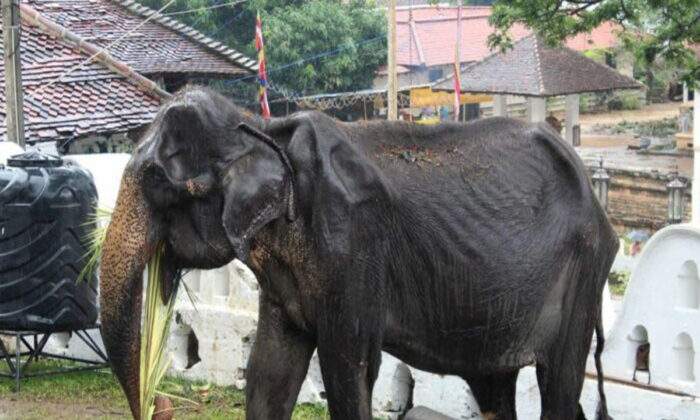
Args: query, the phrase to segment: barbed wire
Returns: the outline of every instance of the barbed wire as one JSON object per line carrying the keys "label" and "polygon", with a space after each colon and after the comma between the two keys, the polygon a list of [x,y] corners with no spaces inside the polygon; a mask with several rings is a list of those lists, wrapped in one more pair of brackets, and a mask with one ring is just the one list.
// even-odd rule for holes
{"label": "barbed wire", "polygon": [[[293,103],[299,107],[324,111],[332,109],[341,109],[348,108],[358,103],[375,101],[377,98],[381,98],[384,103],[387,92],[386,88],[369,91],[362,91],[323,95],[304,96],[286,89],[276,84],[269,83],[270,89],[276,93],[280,94],[286,101]],[[410,94],[398,93],[398,102],[400,106],[405,107],[409,106],[410,102]]]}

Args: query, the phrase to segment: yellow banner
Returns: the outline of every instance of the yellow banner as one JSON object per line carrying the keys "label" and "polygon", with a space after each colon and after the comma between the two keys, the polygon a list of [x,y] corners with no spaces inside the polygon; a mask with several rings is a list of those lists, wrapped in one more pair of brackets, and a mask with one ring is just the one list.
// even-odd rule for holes
{"label": "yellow banner", "polygon": [[[419,108],[435,106],[452,106],[454,102],[454,95],[452,92],[440,91],[434,91],[428,87],[424,88],[413,88],[410,92],[411,108]],[[473,103],[492,102],[492,95],[482,94],[476,94],[462,93],[461,98],[461,104]]]}

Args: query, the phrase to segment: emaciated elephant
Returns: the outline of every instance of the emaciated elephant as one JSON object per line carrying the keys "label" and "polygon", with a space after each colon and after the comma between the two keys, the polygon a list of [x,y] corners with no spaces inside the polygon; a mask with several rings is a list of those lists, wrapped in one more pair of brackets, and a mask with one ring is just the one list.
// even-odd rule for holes
{"label": "emaciated elephant", "polygon": [[[598,333],[597,357],[603,346],[600,316],[602,290],[618,246],[617,237],[592,191],[586,170],[572,148],[544,125],[531,125],[503,118],[425,126],[402,122],[342,123],[315,111],[265,121],[239,108],[220,95],[201,88],[187,88],[165,105],[138,145],[126,169],[102,254],[101,277],[102,334],[113,370],[124,389],[134,416],[138,419],[139,345],[142,290],[141,273],[158,243],[165,247],[162,265],[166,294],[175,291],[181,268],[217,268],[238,257],[254,271],[261,287],[258,331],[247,369],[247,418],[259,420],[289,419],[314,349],[318,351],[331,417],[335,420],[370,420],[371,396],[383,350],[417,368],[441,374],[458,375],[466,380],[486,418],[515,419],[515,383],[520,367],[536,364],[544,420],[583,419],[579,401],[594,328]],[[599,371],[600,415],[607,417]]]}

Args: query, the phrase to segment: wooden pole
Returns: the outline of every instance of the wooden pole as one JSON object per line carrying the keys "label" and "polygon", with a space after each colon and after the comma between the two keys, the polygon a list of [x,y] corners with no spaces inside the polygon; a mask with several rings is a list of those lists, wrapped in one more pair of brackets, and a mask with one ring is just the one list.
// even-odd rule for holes
{"label": "wooden pole", "polygon": [[20,19],[19,0],[1,0],[2,12],[4,59],[6,110],[7,137],[9,141],[13,142],[24,148],[25,144],[24,133],[23,106],[22,83],[20,53]]}
{"label": "wooden pole", "polygon": [[387,119],[391,121],[397,120],[398,109],[397,104],[397,85],[396,62],[396,0],[389,0],[388,5],[388,11],[387,16],[388,22],[388,83],[387,94],[388,98],[387,103],[388,108],[387,113]]}

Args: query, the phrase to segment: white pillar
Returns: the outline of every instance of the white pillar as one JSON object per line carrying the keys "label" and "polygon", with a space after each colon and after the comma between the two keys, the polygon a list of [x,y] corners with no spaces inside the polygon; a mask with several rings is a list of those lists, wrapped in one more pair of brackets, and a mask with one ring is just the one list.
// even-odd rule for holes
{"label": "white pillar", "polygon": [[528,97],[528,114],[530,122],[544,122],[546,118],[546,98],[540,97]]}
{"label": "white pillar", "polygon": [[573,127],[579,124],[579,94],[571,94],[566,96],[565,103],[565,138],[568,144],[573,144]]}
{"label": "white pillar", "polygon": [[493,96],[493,116],[508,117],[507,102],[507,96],[505,95],[497,94]]}
{"label": "white pillar", "polygon": [[682,99],[683,103],[685,103],[689,101],[689,90],[687,85],[684,81],[683,86],[683,92]]}
{"label": "white pillar", "polygon": [[696,88],[694,92],[693,129],[694,166],[692,186],[692,223],[697,225],[700,224],[700,89]]}

